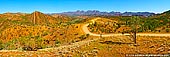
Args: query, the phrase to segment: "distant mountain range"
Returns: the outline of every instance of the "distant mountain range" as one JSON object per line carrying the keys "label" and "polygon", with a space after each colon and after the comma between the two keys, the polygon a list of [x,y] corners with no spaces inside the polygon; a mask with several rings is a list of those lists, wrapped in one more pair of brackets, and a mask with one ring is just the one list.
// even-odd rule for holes
{"label": "distant mountain range", "polygon": [[101,12],[97,10],[93,10],[83,11],[78,10],[74,12],[69,12],[57,13],[60,14],[68,15],[75,16],[80,16],[84,15],[89,16],[150,16],[155,15],[155,13],[147,12],[123,12],[125,13],[117,12],[113,12],[115,11],[109,12]]}

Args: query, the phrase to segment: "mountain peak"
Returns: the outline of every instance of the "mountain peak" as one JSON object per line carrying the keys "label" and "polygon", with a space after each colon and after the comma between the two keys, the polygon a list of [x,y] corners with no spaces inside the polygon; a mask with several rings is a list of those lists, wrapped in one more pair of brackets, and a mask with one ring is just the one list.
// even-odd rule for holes
{"label": "mountain peak", "polygon": [[38,11],[35,11],[31,14],[44,14]]}

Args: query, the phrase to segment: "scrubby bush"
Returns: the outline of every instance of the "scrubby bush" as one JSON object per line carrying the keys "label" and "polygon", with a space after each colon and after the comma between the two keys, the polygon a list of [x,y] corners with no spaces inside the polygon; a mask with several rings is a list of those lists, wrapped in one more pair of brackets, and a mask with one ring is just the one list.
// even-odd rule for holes
{"label": "scrubby bush", "polygon": [[2,41],[0,41],[0,49],[1,51],[4,47]]}
{"label": "scrubby bush", "polygon": [[57,41],[56,39],[55,44],[61,44],[61,43],[58,39]]}
{"label": "scrubby bush", "polygon": [[81,40],[83,40],[87,38],[88,36],[89,38],[89,34],[84,34],[86,35],[82,35],[78,38]]}
{"label": "scrubby bush", "polygon": [[59,40],[55,40],[55,46],[58,46],[56,47],[60,46],[61,42]]}
{"label": "scrubby bush", "polygon": [[166,28],[166,32],[169,32],[170,30],[170,29]]}

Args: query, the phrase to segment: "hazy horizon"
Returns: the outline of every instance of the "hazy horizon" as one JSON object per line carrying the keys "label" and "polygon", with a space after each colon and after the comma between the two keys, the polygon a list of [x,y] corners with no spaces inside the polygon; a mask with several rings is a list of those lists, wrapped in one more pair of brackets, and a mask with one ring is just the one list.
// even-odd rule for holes
{"label": "hazy horizon", "polygon": [[[157,12],[159,13],[155,12],[143,11],[126,11],[122,12],[118,11],[102,11],[98,10],[96,11],[105,12],[118,12],[122,13],[129,12],[146,12],[153,13],[157,14],[162,13],[166,11],[169,11],[167,10],[166,10],[162,12]],[[37,12],[48,13],[46,14],[50,13],[48,14],[53,13],[58,13],[71,12],[75,12],[79,10],[75,10],[74,11],[70,11],[58,12],[47,12],[39,11]],[[0,14],[7,13],[32,13],[36,11],[37,11],[36,9],[35,11],[29,12],[9,12],[11,11],[5,12],[0,12]],[[87,10],[80,10],[81,11],[89,11]],[[92,9],[92,11],[93,11],[93,10]]]}
{"label": "hazy horizon", "polygon": [[170,7],[167,5],[170,5],[168,2],[170,2],[170,0],[0,0],[0,1],[1,6],[0,4],[1,10],[0,8],[0,13],[12,12],[13,13],[20,12],[27,13],[31,13],[35,11],[39,11],[45,13],[58,13],[74,11],[81,10],[87,11],[88,10],[98,10],[102,12],[109,12],[113,11],[118,12],[147,12],[158,13],[162,13],[162,12],[170,10]]}

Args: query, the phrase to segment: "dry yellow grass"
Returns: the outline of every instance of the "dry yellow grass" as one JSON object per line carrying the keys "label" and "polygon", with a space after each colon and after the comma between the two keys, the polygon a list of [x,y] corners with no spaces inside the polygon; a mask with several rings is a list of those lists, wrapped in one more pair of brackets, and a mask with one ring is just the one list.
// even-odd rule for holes
{"label": "dry yellow grass", "polygon": [[[133,44],[132,38],[125,36],[121,36],[119,37],[109,37],[103,38],[98,41],[92,43],[86,46],[82,46],[79,48],[77,49],[81,52],[87,52],[87,54],[91,52],[96,49],[98,50],[97,56],[100,57],[125,57],[126,54],[165,54],[170,53],[170,37],[138,37],[137,40],[137,45],[135,44]],[[80,55],[76,55],[77,53],[74,55],[76,56],[80,56],[83,54],[79,53],[78,54]]]}

